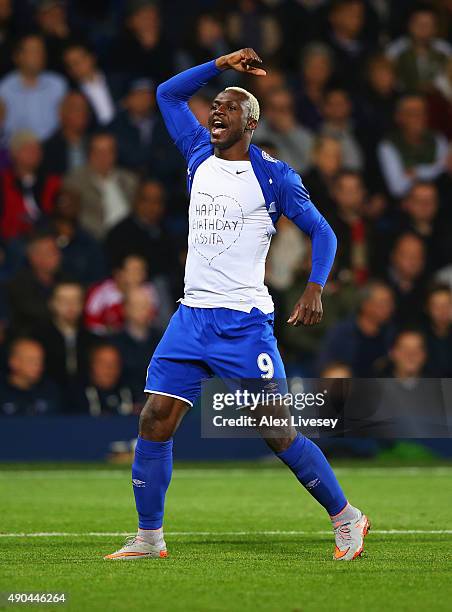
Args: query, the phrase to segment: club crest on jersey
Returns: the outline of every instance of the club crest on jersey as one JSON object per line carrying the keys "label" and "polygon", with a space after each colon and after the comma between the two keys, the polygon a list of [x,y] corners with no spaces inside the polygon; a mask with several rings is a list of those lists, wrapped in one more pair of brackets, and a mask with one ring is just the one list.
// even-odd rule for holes
{"label": "club crest on jersey", "polygon": [[262,156],[265,160],[270,162],[277,163],[278,160],[277,160],[267,153],[268,152],[262,151]]}

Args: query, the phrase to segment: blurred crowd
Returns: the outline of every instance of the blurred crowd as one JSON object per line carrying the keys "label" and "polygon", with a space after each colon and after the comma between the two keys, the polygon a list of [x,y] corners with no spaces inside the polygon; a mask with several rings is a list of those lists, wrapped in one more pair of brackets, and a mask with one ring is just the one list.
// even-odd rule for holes
{"label": "blurred crowd", "polygon": [[155,102],[155,87],[178,71],[245,46],[253,46],[262,57],[269,74],[261,80],[227,72],[193,98],[190,106],[202,124],[206,124],[212,95],[220,88],[236,83],[256,93],[263,111],[253,142],[299,171],[314,203],[329,221],[338,237],[338,257],[323,296],[325,317],[318,327],[294,329],[284,323],[307,280],[310,268],[310,241],[282,217],[269,254],[266,281],[276,302],[276,332],[289,375],[384,377],[450,376],[452,372],[452,123],[452,1],[374,0],[203,0],[160,2],[148,0],[0,0],[0,415],[79,413],[95,415],[139,413],[144,398],[142,390],[149,359],[182,293],[187,227],[187,203],[184,160],[170,141]]}

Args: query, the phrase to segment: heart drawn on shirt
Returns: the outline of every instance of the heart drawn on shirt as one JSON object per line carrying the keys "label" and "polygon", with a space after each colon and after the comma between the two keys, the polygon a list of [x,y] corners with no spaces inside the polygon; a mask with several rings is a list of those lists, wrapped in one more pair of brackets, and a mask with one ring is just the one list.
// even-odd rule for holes
{"label": "heart drawn on shirt", "polygon": [[223,194],[215,196],[207,193],[197,192],[195,199],[190,208],[190,239],[191,245],[201,257],[205,259],[210,265],[214,259],[230,249],[240,237],[244,223],[243,209],[239,202],[231,196]]}

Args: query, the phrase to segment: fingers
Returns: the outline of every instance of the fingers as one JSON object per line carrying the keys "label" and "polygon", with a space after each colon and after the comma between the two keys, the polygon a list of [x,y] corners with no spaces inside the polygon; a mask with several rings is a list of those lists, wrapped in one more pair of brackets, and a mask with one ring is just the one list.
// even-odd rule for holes
{"label": "fingers", "polygon": [[299,309],[298,305],[296,305],[292,313],[287,321],[287,323],[292,324],[296,323],[298,317]]}
{"label": "fingers", "polygon": [[241,61],[242,67],[245,72],[259,76],[266,76],[266,71],[261,68],[262,63],[262,59],[258,55],[252,48],[246,48],[241,51]]}
{"label": "fingers", "polygon": [[264,69],[248,68],[246,70],[247,73],[252,74],[258,76],[266,76],[267,73],[266,72]]}
{"label": "fingers", "polygon": [[287,321],[287,323],[293,325],[291,326],[297,327],[301,325],[306,326],[311,326],[320,323],[322,319],[323,315],[323,311],[321,305],[313,305],[302,303],[297,305],[291,315]]}

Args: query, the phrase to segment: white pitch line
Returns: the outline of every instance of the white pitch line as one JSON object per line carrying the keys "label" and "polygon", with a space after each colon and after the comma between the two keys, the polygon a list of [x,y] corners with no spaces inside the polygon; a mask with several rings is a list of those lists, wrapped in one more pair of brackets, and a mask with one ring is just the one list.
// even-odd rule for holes
{"label": "white pitch line", "polygon": [[[277,531],[180,531],[166,532],[165,535],[169,537],[216,536],[271,536],[280,535],[287,536],[310,535],[331,535],[333,531],[329,530],[309,531],[305,530],[283,531]],[[0,533],[0,537],[7,538],[48,537],[46,538],[57,537],[127,537],[135,534],[130,532],[87,532],[83,533],[61,532],[35,532],[33,533]],[[452,530],[399,530],[395,529],[387,530],[380,530],[372,529],[371,534],[386,535],[416,535],[420,534],[437,535],[452,535]]]}
{"label": "white pitch line", "polygon": [[[88,469],[46,470],[0,470],[0,480],[13,480],[17,478],[32,479],[39,479],[43,478],[57,480],[70,478],[97,479],[127,479],[129,475],[129,470],[103,470],[86,468]],[[413,476],[427,474],[437,476],[452,476],[452,467],[443,466],[429,467],[365,467],[347,468],[339,467],[334,470],[339,475],[348,475],[363,474],[370,477]],[[253,475],[257,477],[271,477],[282,476],[286,471],[281,468],[265,468],[261,470],[254,468],[249,469],[243,468],[198,468],[176,469],[173,476],[180,479],[201,478],[215,478],[219,476],[225,477],[232,476],[239,477]]]}

